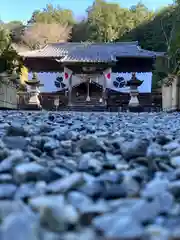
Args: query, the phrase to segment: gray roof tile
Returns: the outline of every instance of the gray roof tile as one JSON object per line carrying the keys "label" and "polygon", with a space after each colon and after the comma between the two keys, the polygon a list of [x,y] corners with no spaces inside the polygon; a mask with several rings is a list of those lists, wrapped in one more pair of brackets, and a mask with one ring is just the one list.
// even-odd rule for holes
{"label": "gray roof tile", "polygon": [[49,44],[45,47],[39,50],[32,51],[19,53],[19,55],[29,58],[36,57],[51,57],[61,59],[60,62],[109,62],[116,61],[116,57],[143,57],[150,58],[164,54],[162,53],[158,53],[142,49],[139,47],[138,42],[127,42],[105,43],[73,43],[67,42],[69,43],[57,43]]}

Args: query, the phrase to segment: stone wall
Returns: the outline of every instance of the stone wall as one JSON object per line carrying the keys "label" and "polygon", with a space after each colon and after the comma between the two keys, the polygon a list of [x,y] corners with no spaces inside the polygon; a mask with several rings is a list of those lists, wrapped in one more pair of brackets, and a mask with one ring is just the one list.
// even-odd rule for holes
{"label": "stone wall", "polygon": [[16,87],[13,83],[9,83],[8,85],[3,83],[0,83],[0,109],[17,109],[17,91]]}
{"label": "stone wall", "polygon": [[174,76],[169,76],[168,78],[164,79],[164,82],[162,86],[162,107],[164,111],[174,111],[180,109],[180,105],[179,98],[180,93],[178,81],[179,81],[178,77]]}

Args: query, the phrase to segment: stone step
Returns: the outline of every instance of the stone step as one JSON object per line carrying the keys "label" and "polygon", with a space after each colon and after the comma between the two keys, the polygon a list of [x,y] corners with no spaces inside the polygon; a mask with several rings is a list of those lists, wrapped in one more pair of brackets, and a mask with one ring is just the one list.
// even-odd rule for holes
{"label": "stone step", "polygon": [[84,101],[80,100],[82,101],[78,100],[79,101],[75,100],[77,101],[73,101],[73,105],[98,105],[96,104],[100,105],[102,104],[98,101],[100,100],[95,99],[94,100],[88,101],[82,100]]}
{"label": "stone step", "polygon": [[[86,102],[86,99],[82,98],[84,99],[76,99],[73,101],[78,102]],[[99,99],[97,98],[92,98],[91,97],[90,102],[99,102]]]}
{"label": "stone step", "polygon": [[78,106],[102,106],[102,104],[98,102],[93,102],[81,103],[77,102],[79,103],[76,102],[74,103],[73,104],[73,105]]}
{"label": "stone step", "polygon": [[107,107],[105,106],[96,106],[92,105],[86,106],[88,105],[84,105],[80,106],[78,105],[76,106],[68,106],[61,109],[59,110],[64,111],[72,111],[87,112],[102,112],[107,111]]}

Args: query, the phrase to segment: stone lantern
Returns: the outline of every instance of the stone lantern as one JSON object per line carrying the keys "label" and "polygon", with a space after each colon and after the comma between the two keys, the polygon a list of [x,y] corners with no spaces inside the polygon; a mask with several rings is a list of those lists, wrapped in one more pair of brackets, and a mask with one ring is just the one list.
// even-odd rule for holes
{"label": "stone lantern", "polygon": [[28,80],[24,82],[28,85],[28,87],[29,99],[27,108],[30,110],[39,110],[41,109],[41,105],[39,99],[40,90],[39,89],[40,86],[42,86],[44,85],[39,83],[41,82],[39,81],[36,74],[34,73],[33,72],[33,76],[31,80]]}
{"label": "stone lantern", "polygon": [[140,105],[139,102],[138,96],[139,94],[138,87],[144,82],[136,78],[136,73],[132,73],[132,76],[130,80],[128,80],[126,86],[129,86],[130,88],[130,93],[129,110],[132,111],[140,111],[142,110]]}

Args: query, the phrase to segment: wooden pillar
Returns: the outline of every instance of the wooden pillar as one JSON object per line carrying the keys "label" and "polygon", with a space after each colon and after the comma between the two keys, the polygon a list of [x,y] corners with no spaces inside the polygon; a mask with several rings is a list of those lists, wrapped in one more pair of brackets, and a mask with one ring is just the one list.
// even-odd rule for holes
{"label": "wooden pillar", "polygon": [[69,79],[68,93],[68,106],[72,106],[72,74],[70,78]]}
{"label": "wooden pillar", "polygon": [[103,104],[107,105],[105,104],[107,104],[106,99],[107,101],[106,91],[107,82],[106,84],[106,78],[104,75],[103,83],[103,87],[102,96]]}
{"label": "wooden pillar", "polygon": [[89,103],[90,99],[90,87],[89,89],[90,85],[89,87],[90,82],[88,78],[87,83],[87,94],[86,101],[88,101]]}

